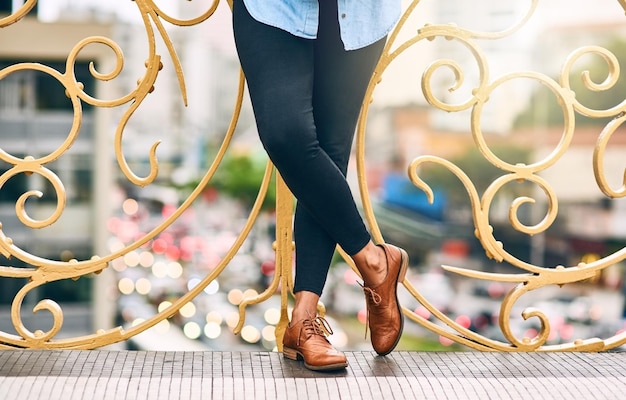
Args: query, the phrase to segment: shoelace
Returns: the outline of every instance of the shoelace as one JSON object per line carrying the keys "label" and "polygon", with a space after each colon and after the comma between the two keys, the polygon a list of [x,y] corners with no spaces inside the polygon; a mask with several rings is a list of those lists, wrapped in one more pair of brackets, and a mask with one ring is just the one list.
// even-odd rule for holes
{"label": "shoelace", "polygon": [[[381,296],[377,292],[370,288],[363,285],[363,283],[357,282],[362,288],[366,297],[370,296],[369,297],[374,305],[379,305],[382,300]],[[365,338],[367,338],[368,331],[369,325],[369,317],[370,311],[369,306],[369,302],[366,302],[366,321],[365,325],[366,327],[365,334]]]}
{"label": "shoelace", "polygon": [[[326,336],[334,334],[328,322],[321,316],[317,316],[316,318],[303,320],[302,325],[301,332],[303,329],[308,337],[315,335],[322,336],[326,341]],[[300,339],[301,335],[298,335],[298,346],[300,343]]]}

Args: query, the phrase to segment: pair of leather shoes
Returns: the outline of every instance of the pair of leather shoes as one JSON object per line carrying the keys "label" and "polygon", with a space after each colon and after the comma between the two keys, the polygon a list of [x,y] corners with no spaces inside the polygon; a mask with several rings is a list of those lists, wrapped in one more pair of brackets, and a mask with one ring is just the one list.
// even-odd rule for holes
{"label": "pair of leather shoes", "polygon": [[346,356],[331,345],[326,336],[332,334],[332,330],[327,321],[318,315],[316,318],[307,318],[288,325],[283,336],[283,356],[292,360],[304,360],[304,364],[306,368],[317,371],[322,371],[342,369],[348,366]]}
{"label": "pair of leather shoes", "polygon": [[366,297],[367,316],[372,346],[377,353],[382,356],[390,353],[397,345],[401,336],[404,321],[402,311],[397,298],[397,285],[405,279],[408,263],[408,256],[405,250],[389,244],[378,244],[385,252],[387,263],[387,275],[384,281],[375,287],[363,285],[363,289]]}

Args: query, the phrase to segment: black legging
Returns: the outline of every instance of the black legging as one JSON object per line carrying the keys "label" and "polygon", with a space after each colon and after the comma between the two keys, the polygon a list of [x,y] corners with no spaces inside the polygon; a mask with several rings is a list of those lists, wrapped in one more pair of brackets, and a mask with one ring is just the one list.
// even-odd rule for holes
{"label": "black legging", "polygon": [[354,134],[366,88],[383,48],[385,39],[359,50],[345,51],[339,33],[337,1],[320,1],[320,17],[317,39],[311,40],[297,37],[283,30],[257,22],[248,13],[242,0],[235,0],[233,12],[234,33],[239,58],[246,77],[260,139],[267,153],[297,200],[294,228],[296,271],[294,292],[305,290],[321,295],[335,248],[338,243],[349,255],[354,255],[368,243],[370,236],[357,209],[349,186],[345,178]]}

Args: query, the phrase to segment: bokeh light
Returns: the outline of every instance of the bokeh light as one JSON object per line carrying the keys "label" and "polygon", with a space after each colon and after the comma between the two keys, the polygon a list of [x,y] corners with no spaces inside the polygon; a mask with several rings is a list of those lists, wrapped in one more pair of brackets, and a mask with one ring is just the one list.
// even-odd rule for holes
{"label": "bokeh light", "polygon": [[219,291],[220,287],[219,283],[217,280],[213,280],[204,290],[204,292],[210,295],[216,294]]}
{"label": "bokeh light", "polygon": [[365,324],[366,324],[367,320],[367,310],[365,309],[361,309],[357,314],[357,318],[360,323]]}
{"label": "bokeh light", "polygon": [[143,267],[147,268],[152,266],[154,262],[154,254],[148,251],[144,251],[140,253],[139,258],[139,264]]}
{"label": "bokeh light", "polygon": [[187,322],[183,327],[183,332],[187,338],[195,340],[199,338],[202,333],[202,331],[199,325],[195,322]]}
{"label": "bokeh light", "polygon": [[157,307],[159,313],[162,312],[171,306],[173,304],[169,301],[163,301],[158,305],[158,309]]}
{"label": "bokeh light", "polygon": [[214,339],[218,338],[221,334],[221,327],[219,323],[213,322],[207,322],[207,323],[204,328],[204,333],[206,337],[210,339]]}
{"label": "bokeh light", "polygon": [[427,308],[423,306],[418,306],[414,311],[417,315],[427,320],[431,318],[431,313]]}
{"label": "bokeh light", "polygon": [[146,295],[151,291],[152,285],[150,281],[146,278],[140,278],[136,281],[135,286],[137,293],[141,294],[142,295]]}
{"label": "bokeh light", "polygon": [[258,296],[258,292],[256,290],[252,289],[247,289],[247,290],[243,292],[242,299],[250,299],[254,298]]}
{"label": "bokeh light", "polygon": [[136,251],[131,251],[124,256],[124,261],[128,267],[134,267],[138,265],[139,263],[139,255]]}
{"label": "bokeh light", "polygon": [[243,298],[243,294],[241,290],[239,289],[233,289],[229,291],[228,296],[228,300],[231,304],[235,305],[239,305],[241,302]]}
{"label": "bokeh light", "polygon": [[145,320],[144,318],[135,318],[131,324],[132,327],[138,326],[139,325],[146,321]]}
{"label": "bokeh light", "polygon": [[117,258],[112,261],[112,265],[113,269],[119,272],[122,272],[126,270],[127,268],[127,266],[123,258]]}
{"label": "bokeh light", "polygon": [[130,278],[127,277],[120,279],[118,283],[118,288],[120,292],[126,295],[127,295],[131,294],[134,290],[135,286],[133,281]]}
{"label": "bokeh light", "polygon": [[138,202],[134,199],[129,198],[125,200],[124,201],[122,205],[122,209],[124,213],[130,216],[134,215],[138,212],[139,208]]}
{"label": "bokeh light", "polygon": [[270,325],[266,325],[262,330],[261,333],[264,340],[269,342],[271,341],[275,341],[276,338],[275,333],[275,327]]}
{"label": "bokeh light", "polygon": [[460,315],[456,317],[455,322],[461,326],[467,329],[470,327],[471,323],[471,319],[469,316],[465,315]]}
{"label": "bokeh light", "polygon": [[175,261],[174,261],[167,263],[167,275],[173,279],[177,279],[181,277],[183,273],[183,269],[181,264]]}
{"label": "bokeh light", "polygon": [[451,346],[454,342],[454,341],[446,337],[442,336],[440,336],[439,339],[440,344],[447,347]]}
{"label": "bokeh light", "polygon": [[207,313],[206,318],[207,323],[211,323],[211,322],[215,323],[219,325],[223,322],[223,318],[221,314],[217,311],[209,311],[211,312]]}
{"label": "bokeh light", "polygon": [[166,250],[168,246],[167,242],[163,239],[162,238],[158,238],[153,241],[152,246],[152,250],[157,254],[163,254]]}
{"label": "bokeh light", "polygon": [[197,278],[190,278],[187,283],[187,289],[190,291],[194,289],[201,281],[201,279]]}
{"label": "bokeh light", "polygon": [[152,266],[152,272],[154,276],[158,278],[162,278],[166,277],[168,272],[168,268],[166,263],[161,261],[156,261]]}
{"label": "bokeh light", "polygon": [[268,308],[264,313],[264,317],[265,321],[269,324],[276,325],[280,320],[280,310],[275,308]]}
{"label": "bokeh light", "polygon": [[179,312],[182,316],[186,318],[190,318],[194,316],[196,313],[196,307],[194,303],[190,302],[189,302],[185,304],[180,308]]}
{"label": "bokeh light", "polygon": [[231,311],[226,317],[226,322],[229,328],[234,329],[237,325],[239,321],[239,314],[235,311]]}
{"label": "bokeh light", "polygon": [[247,325],[243,327],[241,331],[241,335],[242,339],[249,343],[257,343],[261,338],[261,334],[259,330],[255,327],[251,325]]}

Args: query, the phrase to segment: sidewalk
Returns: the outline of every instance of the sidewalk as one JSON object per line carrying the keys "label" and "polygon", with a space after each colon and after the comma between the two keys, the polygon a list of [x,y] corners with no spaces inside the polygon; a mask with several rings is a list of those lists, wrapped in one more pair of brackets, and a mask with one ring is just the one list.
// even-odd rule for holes
{"label": "sidewalk", "polygon": [[438,399],[586,399],[626,399],[626,352],[594,353],[557,353],[395,352],[385,357],[378,357],[372,352],[348,352],[349,368],[343,372],[317,373],[305,369],[301,363],[284,359],[280,353],[264,352],[157,352],[93,350],[89,351],[69,350],[62,351],[0,350],[0,400],[25,399],[65,400],[76,399],[288,399],[292,400],[319,399]]}

